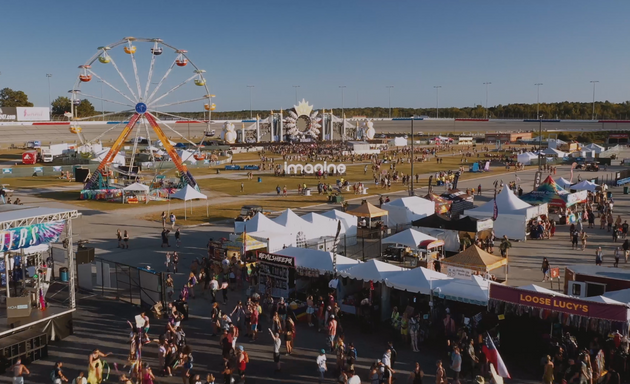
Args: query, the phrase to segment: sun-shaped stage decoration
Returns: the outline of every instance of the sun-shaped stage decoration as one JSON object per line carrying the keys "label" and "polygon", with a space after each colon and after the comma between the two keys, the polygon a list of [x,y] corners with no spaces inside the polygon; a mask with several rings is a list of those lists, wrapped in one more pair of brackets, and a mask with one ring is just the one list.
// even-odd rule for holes
{"label": "sun-shaped stage decoration", "polygon": [[319,137],[322,120],[322,116],[319,115],[319,111],[313,111],[313,106],[308,104],[304,99],[295,106],[293,110],[288,111],[289,116],[284,119],[284,125],[286,126],[288,135],[295,138],[305,138],[309,137],[315,139]]}

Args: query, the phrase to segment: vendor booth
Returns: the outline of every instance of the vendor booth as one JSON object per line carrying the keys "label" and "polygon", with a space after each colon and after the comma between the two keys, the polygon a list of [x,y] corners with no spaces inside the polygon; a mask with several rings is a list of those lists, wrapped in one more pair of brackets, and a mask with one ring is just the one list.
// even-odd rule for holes
{"label": "vendor booth", "polygon": [[[170,196],[170,199],[175,199],[184,200],[184,205],[185,219],[187,214],[186,202],[194,200],[206,200],[206,205],[207,217],[209,214],[209,210],[207,200],[207,196],[203,194],[194,188],[187,184],[186,186]],[[190,204],[190,209],[192,214],[192,204]],[[169,205],[170,201],[169,199]]]}
{"label": "vendor booth", "polygon": [[424,198],[434,203],[435,207],[434,213],[439,214],[445,214],[450,212],[452,202],[436,194],[432,193],[428,193]]}
{"label": "vendor booth", "polygon": [[340,220],[342,224],[341,228],[340,235],[343,239],[342,241],[347,245],[351,246],[357,244],[357,217],[341,211],[335,209],[322,213],[322,216],[337,220]]}
{"label": "vendor booth", "polygon": [[384,224],[383,217],[388,216],[388,211],[379,208],[364,200],[361,205],[346,212],[359,218],[359,223],[357,231],[357,236],[363,238],[376,238],[380,237],[380,233]]}
{"label": "vendor booth", "polygon": [[443,251],[444,241],[438,239],[413,229],[407,229],[403,231],[388,237],[382,240],[382,244],[391,244],[402,249],[400,260],[405,267],[414,268],[420,266],[430,269],[434,269],[434,261],[439,260],[443,257]]}
{"label": "vendor booth", "polygon": [[489,287],[492,285],[490,281],[480,276],[473,275],[469,280],[455,279],[433,281],[433,296],[438,297],[442,299],[481,306],[486,306],[488,302],[488,297]]}
{"label": "vendor booth", "polygon": [[366,311],[371,315],[376,314],[379,320],[384,320],[389,317],[390,301],[390,288],[381,282],[396,274],[407,269],[372,259],[367,262],[356,265],[342,271],[339,271],[339,275],[343,278],[341,282],[337,287],[338,291],[337,295],[341,310],[346,313],[357,314],[360,312],[367,316]]}
{"label": "vendor booth", "polygon": [[213,258],[219,262],[223,260],[223,254],[229,260],[235,257],[240,260],[246,262],[255,260],[257,251],[266,250],[268,243],[264,241],[261,241],[245,233],[242,233],[231,240],[223,243],[219,246],[213,246]]}
{"label": "vendor booth", "polygon": [[451,202],[451,215],[457,215],[461,213],[466,210],[474,208],[474,196],[467,193],[458,189],[451,189],[439,195],[446,200]]}
{"label": "vendor booth", "polygon": [[521,200],[516,196],[505,186],[501,192],[497,194],[495,203],[495,198],[481,206],[464,212],[468,215],[477,218],[492,218],[496,215],[494,226],[495,235],[498,237],[506,236],[511,239],[520,240],[526,240],[528,234],[527,229],[528,222],[532,219],[540,216],[548,214],[548,208],[546,203],[537,206],[533,206]]}
{"label": "vendor booth", "polygon": [[[480,275],[490,280],[506,282],[508,277],[508,259],[488,253],[475,245],[473,245],[456,255],[444,259],[441,264],[442,266],[441,271],[450,277],[464,279],[469,279],[474,275]],[[504,266],[505,280],[500,280],[490,274],[491,271]]]}
{"label": "vendor booth", "polygon": [[491,235],[494,223],[490,218],[484,219],[479,219],[468,216],[455,220],[444,216],[435,214],[422,219],[417,220],[412,223],[419,231],[441,239],[445,242],[444,250],[452,254],[460,252],[462,243],[466,241],[466,237],[471,245],[475,238],[484,239]]}
{"label": "vendor booth", "polygon": [[387,225],[391,227],[409,227],[412,221],[431,215],[435,212],[435,204],[431,201],[415,196],[401,198],[382,205],[381,208],[387,211]]}
{"label": "vendor booth", "polygon": [[568,190],[570,187],[572,183],[568,180],[562,177],[560,177],[555,180],[555,181],[557,185],[566,190]]}
{"label": "vendor booth", "polygon": [[526,153],[521,153],[517,155],[517,162],[522,164],[525,165],[531,165],[532,161],[536,160],[537,163],[538,155],[535,154],[530,152],[524,152]]}
{"label": "vendor booth", "polygon": [[431,295],[433,288],[433,282],[437,280],[449,280],[453,279],[444,274],[421,267],[405,271],[403,271],[386,278],[384,282],[388,287],[404,291],[426,295]]}
{"label": "vendor booth", "polygon": [[571,193],[560,187],[549,175],[542,184],[535,190],[521,196],[520,199],[533,205],[548,204],[549,214],[555,214],[554,219],[561,224],[566,224],[567,222],[573,222],[571,219],[567,220],[567,217],[563,215],[567,208],[583,203],[587,202],[587,190]]}
{"label": "vendor booth", "polygon": [[[336,245],[334,242],[339,224],[339,220],[333,219],[330,218],[317,213],[312,212],[302,216],[301,218],[311,225],[309,232],[305,232],[307,243],[309,248],[316,247],[321,250],[332,251]],[[339,242],[340,238],[337,238],[337,242]]]}
{"label": "vendor booth", "polygon": [[245,231],[249,233],[254,232],[261,231],[282,233],[286,231],[286,228],[281,225],[276,223],[259,211],[254,217],[249,220],[245,221],[235,221],[234,223],[235,229],[234,233],[239,234]]}
{"label": "vendor booth", "polygon": [[570,185],[570,190],[583,191],[587,191],[594,192],[598,189],[598,185],[592,182],[587,180],[582,180],[584,181],[578,182],[578,183],[571,186]]}
{"label": "vendor booth", "polygon": [[122,202],[130,204],[136,204],[141,202],[148,203],[148,197],[150,188],[146,185],[142,184],[136,182],[122,189]]}

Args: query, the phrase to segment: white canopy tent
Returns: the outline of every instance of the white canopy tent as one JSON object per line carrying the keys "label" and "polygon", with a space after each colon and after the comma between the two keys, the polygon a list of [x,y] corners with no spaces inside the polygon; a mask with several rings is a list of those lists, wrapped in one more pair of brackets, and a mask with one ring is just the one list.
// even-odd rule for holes
{"label": "white canopy tent", "polygon": [[418,231],[410,228],[398,233],[388,237],[382,240],[382,244],[398,244],[406,246],[412,248],[417,248],[422,242],[429,241],[437,241],[438,239]]}
{"label": "white canopy tent", "polygon": [[[548,208],[547,204],[542,204],[537,206],[533,206],[521,200],[505,186],[496,198],[496,206],[498,213],[494,226],[495,235],[501,237],[506,236],[511,239],[520,240],[525,240],[527,235],[527,222],[531,219],[544,214],[548,214]],[[465,214],[478,219],[489,218],[494,217],[495,200],[493,199],[481,206],[470,210],[466,210]]]}
{"label": "white canopy tent", "polygon": [[562,177],[559,178],[555,180],[556,184],[563,188],[567,190],[571,188],[570,187],[572,183],[568,180]]}
{"label": "white canopy tent", "polygon": [[448,280],[439,280],[433,282],[433,293],[437,296],[449,300],[485,306],[488,302],[489,296],[489,281],[480,276],[473,275],[471,280],[454,279]]}
{"label": "white canopy tent", "polygon": [[357,241],[357,217],[341,211],[333,209],[329,211],[322,213],[322,216],[337,220],[341,220],[342,224],[341,230],[340,234],[346,236],[345,240],[347,245],[355,245]]}
{"label": "white canopy tent", "polygon": [[381,282],[397,273],[409,270],[406,268],[400,267],[372,259],[367,262],[362,263],[339,272],[339,274],[343,277],[360,280],[367,282],[371,281],[375,283]]}
{"label": "white canopy tent", "polygon": [[[333,273],[333,261],[334,253],[312,249],[307,249],[299,247],[289,247],[275,252],[273,254],[292,257],[295,259],[295,266],[299,268],[299,267],[318,270],[320,274]],[[336,255],[336,267],[337,271],[342,271],[361,263],[361,261],[353,259],[340,255]]]}
{"label": "white canopy tent", "polygon": [[605,292],[603,296],[604,296],[622,303],[630,304],[630,288],[627,288],[629,289],[625,289],[616,291]]}
{"label": "white canopy tent", "polygon": [[603,296],[597,296],[587,297],[583,299],[589,301],[590,301],[598,303],[606,304],[627,305],[627,303],[621,302],[611,298],[601,295]]}
{"label": "white canopy tent", "polygon": [[538,158],[539,157],[535,154],[530,152],[526,152],[517,155],[517,162],[521,163],[525,165],[530,165],[533,159],[534,160]]}
{"label": "white canopy tent", "polygon": [[541,152],[544,153],[542,154],[549,156],[561,157],[565,157],[566,155],[566,153],[554,148],[547,148]]}
{"label": "white canopy tent", "polygon": [[[187,213],[186,202],[193,200],[199,200],[201,199],[206,200],[207,216],[209,215],[208,209],[207,196],[198,191],[194,188],[187,184],[186,186],[175,193],[169,196],[169,212],[170,210],[170,199],[178,199],[184,201],[184,206],[185,220],[187,217]],[[192,214],[192,203],[190,206]]]}
{"label": "white canopy tent", "polygon": [[265,231],[265,232],[276,233],[282,234],[287,232],[287,229],[283,226],[276,223],[259,211],[252,219],[243,222],[239,221],[235,221],[235,233],[239,234],[245,231],[251,235],[252,232]]}
{"label": "white canopy tent", "polygon": [[396,137],[388,141],[388,143],[389,145],[394,147],[407,146],[408,143],[406,138],[402,137]]}
{"label": "white canopy tent", "polygon": [[587,180],[584,180],[580,182],[571,186],[570,187],[569,189],[578,191],[585,190],[589,191],[594,192],[598,186],[598,185]]}
{"label": "white canopy tent", "polygon": [[593,151],[597,154],[599,154],[605,151],[605,148],[602,146],[598,145],[594,143],[592,143],[583,147],[584,150]]}
{"label": "white canopy tent", "polygon": [[287,247],[292,247],[296,245],[296,238],[293,234],[280,232],[274,232],[262,230],[251,232],[247,231],[247,235],[259,241],[263,242],[267,244],[267,252],[273,253],[283,249]]}
{"label": "white canopy tent", "polygon": [[403,271],[386,278],[384,282],[388,287],[415,293],[430,295],[433,288],[433,282],[437,280],[451,280],[453,279],[444,274],[423,267],[419,267],[407,271]]}
{"label": "white canopy tent", "polygon": [[286,209],[277,217],[271,220],[274,222],[288,229],[290,228],[294,233],[301,232],[307,234],[314,232],[313,225],[302,218],[296,214],[290,209]]}
{"label": "white canopy tent", "polygon": [[518,288],[520,289],[534,292],[547,294],[556,296],[561,297],[568,297],[568,295],[542,287],[538,286],[534,284],[523,286]]}
{"label": "white canopy tent", "polygon": [[388,222],[388,226],[395,226],[397,225],[410,226],[412,221],[429,216],[435,213],[435,203],[427,199],[415,196],[401,198],[382,205],[381,209],[387,210],[389,213],[387,217]]}
{"label": "white canopy tent", "polygon": [[312,233],[311,236],[307,236],[307,240],[322,237],[335,237],[338,226],[338,220],[334,219],[312,212],[305,215],[300,218],[311,224],[311,229]]}
{"label": "white canopy tent", "polygon": [[145,196],[145,204],[148,203],[148,198],[149,190],[150,190],[149,186],[136,182],[127,186],[122,189],[122,202],[124,205],[125,201],[125,192],[140,193],[144,194]]}

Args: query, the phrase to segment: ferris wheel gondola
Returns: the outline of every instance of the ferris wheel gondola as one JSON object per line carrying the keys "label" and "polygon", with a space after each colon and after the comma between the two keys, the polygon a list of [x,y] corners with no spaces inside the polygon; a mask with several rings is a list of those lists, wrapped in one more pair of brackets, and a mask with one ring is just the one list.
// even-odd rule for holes
{"label": "ferris wheel gondola", "polygon": [[[148,146],[146,150],[154,161],[159,160],[159,155],[152,144],[151,133],[155,135],[176,167],[183,183],[197,188],[196,182],[177,152],[165,131],[192,145],[194,155],[186,157],[191,160],[204,160],[207,156],[199,150],[199,146],[178,132],[167,122],[157,116],[180,120],[191,120],[172,113],[171,107],[208,101],[209,90],[204,75],[205,71],[196,66],[189,58],[186,50],[182,50],[165,43],[160,39],[126,37],[115,43],[99,47],[96,54],[78,68],[80,72],[71,92],[72,119],[70,131],[82,137],[82,129],[77,122],[92,117],[76,117],[77,106],[85,99],[113,106],[116,110],[98,115],[104,119],[109,116],[121,121],[90,141],[80,140],[85,144],[95,143],[106,133],[118,128],[124,124],[122,131],[102,160],[99,166],[85,186],[86,189],[107,188],[107,177],[98,175],[109,175],[119,151],[135,129],[136,139],[132,140],[133,148],[131,152],[127,151],[129,169],[132,169],[137,156],[145,148],[138,148],[138,138],[140,133],[147,138]],[[158,82],[153,79],[154,75],[169,57],[172,62]],[[149,68],[144,73],[136,61],[144,56],[148,56]],[[116,61],[131,60],[132,73],[126,74],[124,65]],[[177,67],[185,67],[190,64],[193,68],[192,74],[186,70],[172,71]],[[204,90],[198,97],[185,95],[195,94],[201,86]],[[93,67],[93,63],[96,61],[110,65]],[[109,95],[104,97],[104,88]],[[146,81],[140,81],[146,75]],[[161,164],[155,168],[162,168]],[[95,88],[97,82],[101,83]]]}

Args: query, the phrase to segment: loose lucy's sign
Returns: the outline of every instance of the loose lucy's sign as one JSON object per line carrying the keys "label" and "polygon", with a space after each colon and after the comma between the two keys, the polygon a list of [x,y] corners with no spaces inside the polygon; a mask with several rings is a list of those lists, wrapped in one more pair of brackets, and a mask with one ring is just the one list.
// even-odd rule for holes
{"label": "loose lucy's sign", "polygon": [[489,299],[520,305],[545,309],[570,314],[619,322],[628,322],[628,310],[625,305],[609,304],[589,301],[577,298],[567,297],[559,293],[558,295],[535,292],[514,287],[505,286],[500,284],[490,284],[489,291]]}

